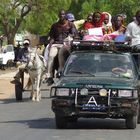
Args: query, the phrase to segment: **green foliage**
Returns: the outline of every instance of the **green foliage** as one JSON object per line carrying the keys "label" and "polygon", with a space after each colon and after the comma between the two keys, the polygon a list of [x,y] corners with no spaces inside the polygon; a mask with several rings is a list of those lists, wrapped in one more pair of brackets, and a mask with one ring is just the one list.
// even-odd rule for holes
{"label": "green foliage", "polygon": [[26,18],[26,22],[23,23],[22,27],[26,27],[24,28],[32,33],[41,34],[45,34],[49,31],[51,24],[55,22],[56,20],[57,22],[58,17],[58,13],[60,9],[65,9],[65,10],[69,9],[69,7],[71,0],[60,0],[62,1],[54,0],[51,1],[47,0],[39,0],[39,4],[37,5],[36,9],[33,10]]}
{"label": "green foliage", "polygon": [[[42,35],[47,34],[52,24],[57,21],[58,17],[58,13],[60,9],[64,9],[73,13],[74,14],[76,19],[81,19],[86,18],[89,12],[93,12],[97,10],[102,11],[100,12],[106,11],[114,15],[122,13],[127,15],[127,19],[126,23],[130,22],[136,11],[139,10],[140,1],[138,0],[120,0],[122,1],[114,0],[16,0],[21,5],[31,2],[33,3],[33,5],[30,13],[29,13],[23,18],[21,23],[22,23],[18,29],[18,33],[20,31],[27,30],[33,33]],[[13,28],[16,21],[20,16],[20,7],[16,8],[11,8],[11,3],[15,1],[15,0],[5,0],[1,0],[0,9],[0,33],[5,33],[1,20],[2,21],[4,18],[6,23],[7,21],[9,32]]]}

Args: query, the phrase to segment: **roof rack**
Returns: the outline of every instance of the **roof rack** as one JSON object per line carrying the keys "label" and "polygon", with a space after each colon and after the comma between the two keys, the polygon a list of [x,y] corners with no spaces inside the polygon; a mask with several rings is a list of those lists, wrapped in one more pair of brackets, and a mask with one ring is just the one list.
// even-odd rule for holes
{"label": "roof rack", "polygon": [[140,52],[140,50],[136,49],[135,47],[131,47],[131,46],[123,42],[119,42],[107,41],[89,41],[77,40],[73,40],[71,45],[72,47],[71,46],[71,51],[75,51],[90,50],[94,50],[105,51],[122,52],[138,52],[136,53]]}

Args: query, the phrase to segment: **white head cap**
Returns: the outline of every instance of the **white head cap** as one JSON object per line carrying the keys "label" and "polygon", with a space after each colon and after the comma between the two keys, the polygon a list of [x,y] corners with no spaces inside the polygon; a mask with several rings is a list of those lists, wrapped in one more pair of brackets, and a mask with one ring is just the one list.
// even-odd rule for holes
{"label": "white head cap", "polygon": [[23,44],[30,44],[30,41],[26,39],[23,41]]}

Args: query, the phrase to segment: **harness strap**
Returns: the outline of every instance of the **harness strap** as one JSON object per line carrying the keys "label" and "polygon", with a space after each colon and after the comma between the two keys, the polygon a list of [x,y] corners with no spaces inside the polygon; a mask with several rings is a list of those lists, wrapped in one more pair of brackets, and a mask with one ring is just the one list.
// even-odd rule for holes
{"label": "harness strap", "polygon": [[46,69],[47,67],[46,62],[44,57],[41,55],[39,55],[39,57],[41,60],[41,62],[42,60]]}

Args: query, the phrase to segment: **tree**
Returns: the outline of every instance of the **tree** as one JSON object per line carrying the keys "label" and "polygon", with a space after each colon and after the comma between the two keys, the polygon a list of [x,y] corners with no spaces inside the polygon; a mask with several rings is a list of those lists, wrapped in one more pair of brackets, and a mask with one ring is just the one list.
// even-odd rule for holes
{"label": "tree", "polygon": [[20,26],[27,14],[29,14],[29,13],[36,4],[35,0],[1,0],[0,9],[0,26],[4,35],[7,37],[7,42],[8,44],[12,44],[14,43],[14,39],[15,35],[17,32]]}
{"label": "tree", "polygon": [[73,13],[74,14],[76,19],[81,19],[86,18],[86,17],[89,12],[93,12],[97,10],[101,11],[101,12],[105,11],[110,13],[110,14],[114,15],[122,13],[127,15],[127,21],[126,23],[130,22],[135,13],[139,8],[140,2],[139,0],[122,0],[118,2],[118,0],[106,0],[54,0],[1,0],[0,9],[0,34],[4,34],[7,38],[8,39],[8,43],[13,43],[14,39],[16,33],[20,31],[26,30],[32,33],[40,35],[46,34],[49,30],[51,25],[56,21],[57,21],[58,16],[58,12],[60,9],[64,9],[69,11]]}
{"label": "tree", "polygon": [[71,0],[60,0],[62,1],[56,0],[39,0],[39,2],[36,8],[37,9],[32,10],[28,16],[27,16],[26,20],[22,26],[26,28],[29,32],[37,34],[47,34],[47,33],[49,30],[51,25],[56,21],[57,21],[58,17],[58,11],[59,13],[60,9],[63,9],[68,10],[70,6],[71,2]]}

